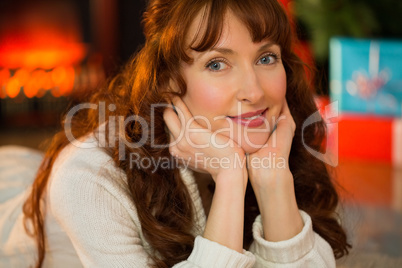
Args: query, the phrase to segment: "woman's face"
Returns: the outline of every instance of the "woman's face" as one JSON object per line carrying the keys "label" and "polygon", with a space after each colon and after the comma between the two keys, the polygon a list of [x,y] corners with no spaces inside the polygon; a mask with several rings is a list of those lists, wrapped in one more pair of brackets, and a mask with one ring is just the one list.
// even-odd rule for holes
{"label": "woman's face", "polygon": [[[199,52],[189,49],[187,54],[195,60],[190,64],[182,63],[181,70],[187,85],[187,91],[183,98],[190,111],[200,125],[214,132],[219,130],[219,133],[232,139],[243,148],[246,153],[253,153],[266,143],[274,125],[273,120],[277,120],[285,98],[286,88],[286,74],[281,59],[281,51],[279,46],[267,40],[257,43],[253,43],[251,36],[246,26],[230,12],[228,12],[224,24],[222,35],[216,46],[206,52]],[[193,40],[200,24],[201,13],[194,19],[187,36],[187,45]],[[254,114],[244,114],[250,112]],[[257,117],[250,118],[253,115]]]}

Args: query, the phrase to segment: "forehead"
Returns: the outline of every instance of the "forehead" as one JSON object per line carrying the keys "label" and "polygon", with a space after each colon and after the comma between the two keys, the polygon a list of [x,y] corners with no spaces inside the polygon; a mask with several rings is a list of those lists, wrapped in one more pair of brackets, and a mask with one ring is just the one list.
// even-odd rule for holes
{"label": "forehead", "polygon": [[[267,36],[259,41],[253,41],[252,34],[246,24],[236,16],[234,12],[229,8],[227,9],[219,22],[214,21],[212,24],[212,32],[210,26],[208,29],[207,9],[203,8],[195,17],[191,23],[186,34],[185,41],[185,49],[188,55],[194,59],[196,58],[200,51],[201,52],[207,51],[212,48],[218,48],[222,47],[242,50],[259,46],[263,43],[269,43],[281,50],[280,45],[273,41]],[[208,41],[204,42],[207,37]],[[214,42],[210,42],[212,38]],[[201,46],[202,50],[198,50]]]}
{"label": "forehead", "polygon": [[[186,49],[197,47],[203,40],[206,35],[207,27],[208,23],[207,12],[208,12],[205,6],[196,16],[191,23],[185,38]],[[235,30],[239,30],[239,28],[244,27],[243,23],[238,19],[229,8],[225,13],[223,17],[222,25],[222,29],[220,29],[216,32],[218,36],[216,44],[214,46],[220,43],[229,36],[231,32]],[[245,35],[251,36],[248,30]]]}

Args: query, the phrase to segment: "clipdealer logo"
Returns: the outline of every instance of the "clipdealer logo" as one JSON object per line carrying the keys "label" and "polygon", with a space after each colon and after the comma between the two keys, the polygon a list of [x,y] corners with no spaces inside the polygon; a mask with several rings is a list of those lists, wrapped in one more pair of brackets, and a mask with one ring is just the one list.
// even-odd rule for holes
{"label": "clipdealer logo", "polygon": [[[106,120],[106,105],[104,101],[98,104],[90,103],[84,103],[74,106],[67,114],[64,123],[64,130],[69,141],[75,146],[79,148],[87,149],[99,147],[115,147],[117,141],[119,148],[119,160],[126,160],[125,147],[136,148],[143,146],[147,142],[149,137],[151,138],[151,146],[154,148],[167,148],[171,144],[155,144],[154,124],[155,108],[162,107],[170,107],[170,104],[154,104],[151,110],[151,126],[149,126],[147,121],[139,115],[132,115],[128,117],[120,116],[110,116]],[[302,144],[308,152],[318,159],[331,166],[336,167],[338,164],[338,100],[324,107],[325,111],[323,118],[318,110],[306,119],[302,125]],[[84,109],[99,110],[98,116],[99,120],[99,126],[97,139],[85,140],[80,140],[75,138],[71,130],[72,121],[77,112]],[[304,130],[309,126],[322,120],[324,120],[327,130],[326,143],[324,147],[325,152],[316,151],[305,143]],[[134,142],[130,142],[126,139],[125,130],[128,124],[135,121],[141,125],[142,133],[141,140]],[[224,148],[221,146],[231,146],[229,143],[225,144],[219,144],[212,139],[210,143],[218,148]],[[113,113],[116,109],[116,105],[109,103],[107,109]],[[193,144],[190,138],[189,143],[194,145],[195,147],[204,148],[211,145],[201,145]],[[267,129],[257,131],[264,132],[270,131],[270,123],[266,122]],[[208,120],[198,115],[194,120]],[[272,117],[273,131],[277,121]],[[189,139],[189,137],[181,134],[179,138],[184,138]],[[219,120],[223,119],[221,116],[213,120]],[[106,121],[108,124],[108,132],[106,132]],[[216,137],[218,133],[214,132],[212,137]],[[106,141],[105,133],[109,133]],[[246,134],[246,142],[250,142]],[[231,131],[232,127],[226,129]],[[257,146],[254,143],[250,146]],[[276,135],[276,131],[272,132]],[[209,128],[210,131],[210,124],[208,124]]]}

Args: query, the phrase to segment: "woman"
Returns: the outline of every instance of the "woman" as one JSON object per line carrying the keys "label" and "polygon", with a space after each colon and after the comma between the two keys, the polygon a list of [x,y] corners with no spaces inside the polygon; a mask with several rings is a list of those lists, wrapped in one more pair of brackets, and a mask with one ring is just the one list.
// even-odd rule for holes
{"label": "woman", "polygon": [[339,224],[335,211],[338,197],[324,164],[306,151],[303,142],[318,151],[325,132],[322,121],[305,130],[302,142],[301,124],[316,111],[312,95],[306,83],[302,63],[292,51],[293,42],[289,20],[276,0],[224,1],[156,0],[150,2],[144,17],[146,44],[121,73],[112,80],[107,87],[91,97],[90,103],[76,108],[66,116],[64,131],[56,135],[40,167],[28,198],[23,207],[26,231],[36,239],[38,254],[36,266],[135,267],[265,267],[286,265],[298,267],[335,267],[335,259],[349,252],[345,232]]}

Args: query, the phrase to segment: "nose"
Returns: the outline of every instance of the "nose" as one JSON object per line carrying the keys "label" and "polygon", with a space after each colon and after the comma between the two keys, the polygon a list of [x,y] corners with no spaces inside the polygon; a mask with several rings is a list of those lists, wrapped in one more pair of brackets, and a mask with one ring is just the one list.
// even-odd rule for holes
{"label": "nose", "polygon": [[238,101],[242,102],[246,102],[252,104],[257,103],[263,98],[264,94],[264,92],[259,80],[258,75],[254,69],[252,68],[247,68],[242,71],[242,75],[239,75],[238,87],[237,96]]}

